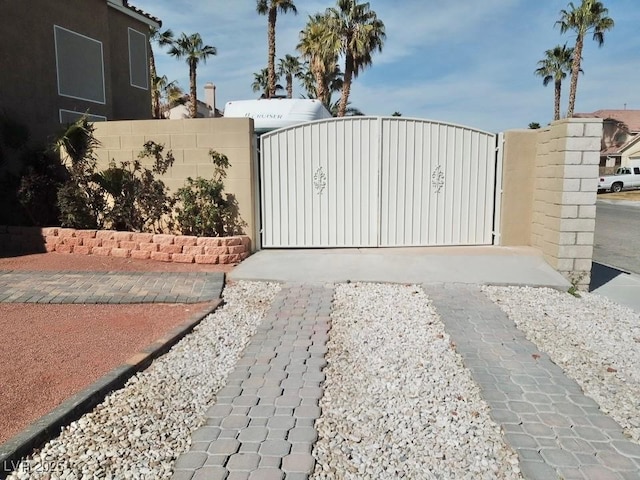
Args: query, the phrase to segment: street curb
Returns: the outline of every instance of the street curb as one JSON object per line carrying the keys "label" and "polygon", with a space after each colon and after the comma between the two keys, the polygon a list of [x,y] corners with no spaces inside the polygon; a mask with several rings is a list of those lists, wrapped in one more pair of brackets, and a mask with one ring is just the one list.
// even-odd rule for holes
{"label": "street curb", "polygon": [[188,334],[203,320],[223,303],[222,299],[218,299],[211,302],[211,306],[203,313],[194,314],[186,321],[170,330],[162,337],[125,361],[125,363],[115,368],[84,389],[70,397],[57,407],[34,422],[16,435],[0,445],[0,480],[4,480],[19,464],[22,458],[26,456],[60,433],[62,427],[67,425],[76,420],[99,404],[110,393],[122,387],[130,377],[147,368],[154,360],[167,352],[179,341]]}

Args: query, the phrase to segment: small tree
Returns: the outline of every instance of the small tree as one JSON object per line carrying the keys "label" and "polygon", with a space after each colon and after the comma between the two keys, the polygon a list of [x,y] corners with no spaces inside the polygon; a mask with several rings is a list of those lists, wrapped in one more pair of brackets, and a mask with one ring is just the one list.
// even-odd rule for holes
{"label": "small tree", "polygon": [[541,127],[541,125],[537,122],[530,122],[528,126],[529,129],[540,129]]}

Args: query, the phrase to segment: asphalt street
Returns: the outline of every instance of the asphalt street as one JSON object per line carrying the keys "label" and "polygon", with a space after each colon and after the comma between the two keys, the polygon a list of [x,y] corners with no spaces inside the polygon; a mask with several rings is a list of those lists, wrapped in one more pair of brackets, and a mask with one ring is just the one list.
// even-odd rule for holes
{"label": "asphalt street", "polygon": [[602,264],[612,266],[627,272],[640,274],[640,202],[616,201],[598,199],[597,203],[595,237],[593,260]]}

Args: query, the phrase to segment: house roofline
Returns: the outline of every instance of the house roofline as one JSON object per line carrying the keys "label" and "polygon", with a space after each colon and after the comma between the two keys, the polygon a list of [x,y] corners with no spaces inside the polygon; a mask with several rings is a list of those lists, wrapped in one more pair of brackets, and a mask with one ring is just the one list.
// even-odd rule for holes
{"label": "house roofline", "polygon": [[640,134],[636,134],[627,142],[619,148],[619,150],[620,154],[621,154],[626,150],[637,143],[640,139]]}
{"label": "house roofline", "polygon": [[128,0],[107,0],[108,6],[150,26],[156,28],[160,28],[162,24],[161,20],[128,3]]}

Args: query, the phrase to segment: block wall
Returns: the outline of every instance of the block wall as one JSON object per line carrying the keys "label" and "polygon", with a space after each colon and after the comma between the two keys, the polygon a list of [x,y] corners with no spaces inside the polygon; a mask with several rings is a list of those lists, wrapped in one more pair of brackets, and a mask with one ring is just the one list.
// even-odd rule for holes
{"label": "block wall", "polygon": [[181,263],[220,264],[232,264],[239,263],[251,254],[251,241],[248,236],[218,237],[203,237],[101,230],[80,230],[68,228],[50,227],[45,228],[0,226],[0,253],[25,253],[54,252],[70,254],[108,256]]}
{"label": "block wall", "polygon": [[[164,152],[171,150],[175,159],[175,163],[166,174],[160,177],[172,193],[183,186],[188,177],[195,178],[199,176],[206,178],[212,177],[214,167],[209,154],[210,149],[228,156],[231,165],[224,180],[225,192],[235,195],[239,208],[241,218],[247,225],[244,232],[255,243],[256,220],[255,216],[256,174],[254,167],[256,149],[252,120],[243,118],[205,118],[197,119],[124,121],[103,122],[95,123],[95,135],[102,145],[97,149],[98,169],[106,169],[111,161],[119,162],[136,160],[146,141],[153,141],[165,146]],[[151,160],[142,163],[151,166]]]}
{"label": "block wall", "polygon": [[541,250],[547,261],[570,281],[585,291],[589,287],[594,239],[599,159],[603,126],[601,119],[565,119],[553,123],[550,127],[539,131],[535,160],[535,176],[531,233],[531,245]]}

